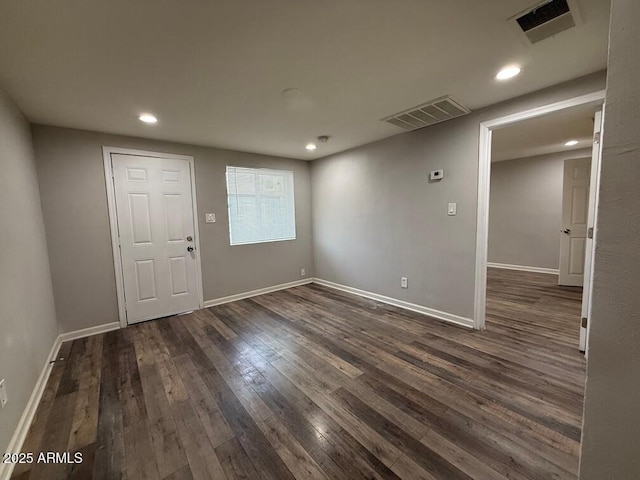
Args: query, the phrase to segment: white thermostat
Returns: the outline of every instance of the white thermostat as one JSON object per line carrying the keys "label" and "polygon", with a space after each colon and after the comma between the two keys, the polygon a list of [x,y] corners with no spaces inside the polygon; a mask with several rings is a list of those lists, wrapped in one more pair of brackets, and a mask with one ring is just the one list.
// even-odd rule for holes
{"label": "white thermostat", "polygon": [[444,170],[442,169],[438,170],[435,170],[430,172],[430,180],[441,180],[443,177],[444,179]]}

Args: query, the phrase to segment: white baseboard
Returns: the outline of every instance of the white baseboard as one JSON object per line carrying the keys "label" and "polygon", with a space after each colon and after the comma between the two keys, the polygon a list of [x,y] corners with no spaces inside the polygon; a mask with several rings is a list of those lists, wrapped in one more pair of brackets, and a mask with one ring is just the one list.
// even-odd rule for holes
{"label": "white baseboard", "polygon": [[488,262],[487,267],[503,269],[521,271],[527,272],[548,274],[559,275],[559,269],[546,268],[540,267],[527,266],[506,264],[499,263]]}
{"label": "white baseboard", "polygon": [[[62,342],[59,335],[54,342],[32,392],[16,428],[13,435],[10,440],[6,450],[7,453],[16,453],[20,452],[40,402],[53,365],[50,362],[56,358]],[[15,464],[7,463],[8,464],[0,463],[0,480],[9,480],[13,471]]]}
{"label": "white baseboard", "polygon": [[367,298],[391,305],[422,314],[441,320],[445,321],[469,328],[474,328],[474,321],[471,319],[419,305],[374,293],[343,285],[317,278],[314,278],[313,282],[324,286]]}
{"label": "white baseboard", "polygon": [[118,322],[114,322],[110,323],[101,325],[78,330],[61,334],[59,336],[61,343],[64,342],[77,339],[86,337],[119,329],[121,324]]}
{"label": "white baseboard", "polygon": [[214,306],[232,302],[281,290],[282,290],[311,283],[315,280],[312,277],[300,280],[286,283],[264,288],[228,296],[206,301],[204,303],[204,308],[208,308]]}
{"label": "white baseboard", "polygon": [[[16,428],[13,435],[10,440],[6,452],[9,453],[16,453],[20,452],[27,435],[43,394],[53,366],[50,362],[57,358],[62,343],[68,341],[106,332],[120,328],[119,322],[111,323],[70,332],[59,334],[54,342],[47,358]],[[14,464],[6,464],[0,463],[0,480],[9,480],[14,468]]]}

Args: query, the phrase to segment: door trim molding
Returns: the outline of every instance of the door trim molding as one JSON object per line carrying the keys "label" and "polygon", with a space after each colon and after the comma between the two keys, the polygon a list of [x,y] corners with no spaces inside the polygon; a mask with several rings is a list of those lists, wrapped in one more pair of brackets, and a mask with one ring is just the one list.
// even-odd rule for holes
{"label": "door trim molding", "polygon": [[493,119],[480,123],[479,134],[478,184],[477,195],[477,214],[475,284],[474,307],[474,328],[480,330],[485,329],[486,290],[489,220],[490,181],[491,163],[491,149],[492,131],[498,128],[521,121],[537,117],[569,108],[594,102],[604,102],[606,95],[606,90],[601,90],[596,92]]}
{"label": "door trim molding", "polygon": [[200,247],[201,247],[199,231],[195,175],[195,164],[193,156],[139,150],[107,146],[103,146],[103,157],[111,240],[116,282],[116,289],[118,305],[119,323],[121,328],[126,328],[127,322],[125,304],[123,272],[118,240],[117,215],[111,158],[112,154],[132,155],[156,158],[183,160],[188,161],[190,166],[190,174],[195,241],[196,247],[196,279],[199,308],[202,309],[204,304]]}

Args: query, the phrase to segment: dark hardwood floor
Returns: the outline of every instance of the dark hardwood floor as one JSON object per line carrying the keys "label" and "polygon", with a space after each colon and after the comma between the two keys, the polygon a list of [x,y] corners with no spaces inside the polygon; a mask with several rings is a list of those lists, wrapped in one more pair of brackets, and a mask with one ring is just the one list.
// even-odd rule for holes
{"label": "dark hardwood floor", "polygon": [[183,315],[149,322],[64,344],[61,351],[66,360],[55,365],[23,450],[27,452],[54,451],[82,452],[83,463],[19,465],[12,478],[27,479],[246,479],[505,479],[573,479],[577,475],[585,366],[577,344],[581,289],[557,287],[553,276],[490,269],[486,331],[475,332],[386,305],[312,284]]}

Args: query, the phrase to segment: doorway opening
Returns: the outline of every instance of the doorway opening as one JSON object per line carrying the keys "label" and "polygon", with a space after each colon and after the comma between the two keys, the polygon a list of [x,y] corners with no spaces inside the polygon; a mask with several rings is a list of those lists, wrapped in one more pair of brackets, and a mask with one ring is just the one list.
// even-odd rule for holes
{"label": "doorway opening", "polygon": [[[605,91],[601,91],[572,99],[485,122],[480,125],[480,146],[476,264],[475,329],[486,328],[487,298],[487,273],[499,276],[496,267],[502,267],[502,276],[508,270],[517,273],[516,267],[534,267],[519,273],[552,274],[563,269],[562,281],[576,288],[585,283],[575,327],[580,334],[578,349],[586,351],[588,332],[588,317],[591,295],[591,259],[593,251],[597,210],[597,188],[601,149],[599,140]],[[508,181],[509,169],[491,160],[549,154],[559,144],[564,149],[583,147],[589,149],[562,159],[563,188],[567,193],[562,208],[557,236],[548,233],[549,228],[553,228],[553,221],[540,215],[538,203],[544,204],[554,197],[546,192],[553,182],[542,183],[541,191],[527,192],[537,201],[531,201],[520,195],[519,205],[507,205],[508,214],[493,216],[503,221],[494,233],[506,238],[506,243],[497,237],[490,243],[491,175],[493,165],[500,165],[496,170],[504,170]],[[569,130],[570,118],[584,116],[589,111],[593,118],[591,136]],[[497,191],[497,197],[514,195],[514,185],[508,182],[503,192]],[[517,235],[509,231],[509,218],[520,225]],[[542,248],[553,243],[558,248],[557,267],[553,262],[553,248]],[[512,238],[519,235],[524,242],[518,248]],[[494,139],[501,140],[501,146],[494,151]],[[523,286],[524,290],[534,290],[533,285]],[[540,141],[545,135],[549,141]],[[537,227],[532,219],[540,221]],[[555,169],[557,174],[559,166],[556,162]],[[557,201],[559,191],[554,192]],[[490,251],[494,258],[489,258]]]}
{"label": "doorway opening", "polygon": [[588,319],[591,307],[592,257],[596,240],[597,195],[600,172],[602,122],[605,92],[596,93],[483,123],[480,128],[479,196],[476,277],[476,329],[487,329],[480,338],[503,360],[492,362],[491,368],[496,377],[523,379],[516,369],[523,369],[531,376],[521,385],[530,404],[522,412],[549,423],[557,457],[554,461],[572,475],[577,474],[581,441],[586,364],[582,351],[588,354]]}

